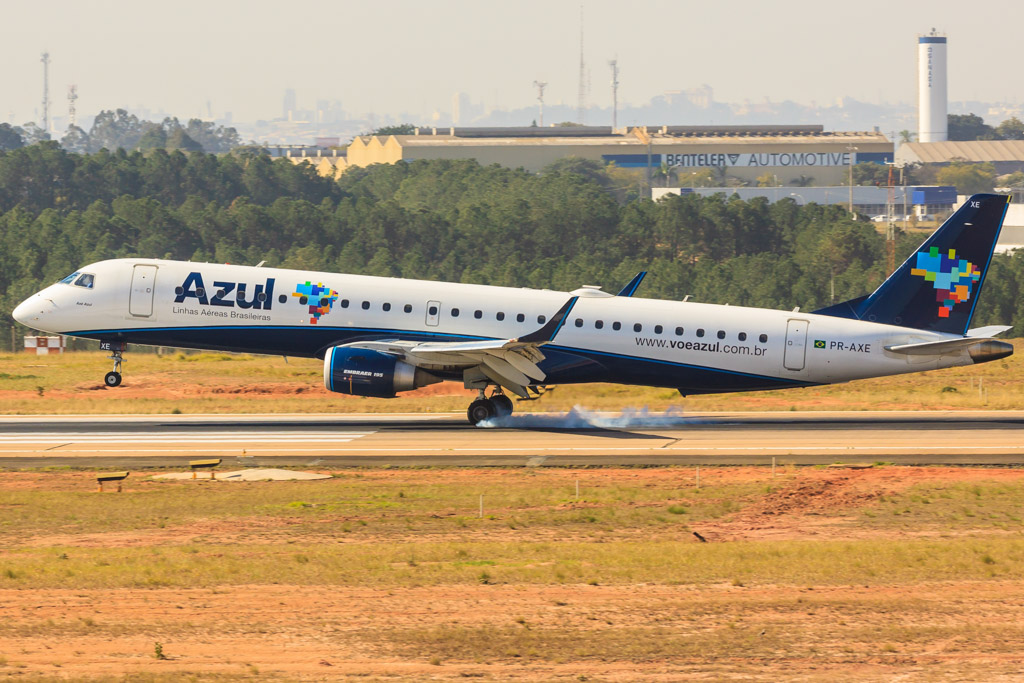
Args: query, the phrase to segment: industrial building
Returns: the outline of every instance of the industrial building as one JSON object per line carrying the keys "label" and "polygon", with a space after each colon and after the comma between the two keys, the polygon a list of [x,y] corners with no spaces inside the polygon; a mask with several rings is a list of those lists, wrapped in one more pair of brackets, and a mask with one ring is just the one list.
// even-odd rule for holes
{"label": "industrial building", "polygon": [[898,164],[948,164],[954,161],[963,161],[975,163],[987,162],[992,164],[998,174],[1006,174],[1024,170],[1024,140],[976,140],[974,141],[951,141],[924,143],[918,142],[901,144],[895,155]]}
{"label": "industrial building", "polygon": [[646,176],[667,171],[684,185],[688,175],[709,169],[724,179],[733,178],[744,184],[755,184],[758,178],[770,173],[781,184],[837,185],[845,182],[851,165],[863,162],[892,162],[894,145],[880,132],[826,132],[821,125],[797,126],[668,126],[613,129],[599,126],[498,128],[419,128],[414,135],[356,137],[347,149],[346,167],[363,167],[378,163],[392,163],[422,159],[474,159],[483,165],[495,164],[537,172],[557,160],[571,157],[595,160]]}

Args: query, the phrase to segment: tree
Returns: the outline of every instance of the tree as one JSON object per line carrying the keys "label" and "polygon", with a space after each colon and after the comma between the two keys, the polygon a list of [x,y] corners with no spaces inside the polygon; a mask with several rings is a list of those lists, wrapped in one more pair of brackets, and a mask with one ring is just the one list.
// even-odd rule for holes
{"label": "tree", "polygon": [[900,141],[902,143],[909,143],[914,141],[917,135],[909,130],[906,129],[899,131]]}
{"label": "tree", "polygon": [[961,160],[954,160],[947,166],[939,170],[935,177],[940,184],[956,186],[958,192],[962,194],[972,194],[982,192],[989,192],[993,190],[996,174],[994,166],[990,163],[971,163]]}
{"label": "tree", "polygon": [[21,127],[21,134],[26,145],[30,145],[51,139],[49,133],[37,125],[33,122],[28,122]]}
{"label": "tree", "polygon": [[142,122],[135,115],[129,114],[125,109],[119,109],[115,111],[101,111],[96,117],[89,133],[90,143],[90,151],[97,151],[101,149],[116,150],[120,148],[128,150],[136,149],[139,145],[139,140],[147,130],[146,122]]}
{"label": "tree", "polygon": [[165,148],[172,150],[176,150],[192,152],[202,152],[204,147],[191,137],[182,128],[178,128],[168,133]]}
{"label": "tree", "polygon": [[68,129],[65,135],[60,142],[61,146],[68,152],[78,154],[84,154],[88,152],[90,147],[90,139],[88,133],[78,126],[71,125]]}
{"label": "tree", "polygon": [[409,123],[401,124],[378,127],[372,131],[371,135],[380,136],[403,135],[414,135],[417,127],[413,124]]}
{"label": "tree", "polygon": [[782,185],[775,173],[767,172],[757,177],[756,179],[757,187],[778,187]]}
{"label": "tree", "polygon": [[981,117],[972,113],[965,115],[948,115],[947,122],[948,140],[955,141],[991,140],[998,138],[995,129],[985,123]]}
{"label": "tree", "polygon": [[1024,172],[1017,171],[1012,173],[1001,176],[996,180],[996,185],[999,187],[1014,188],[1020,188],[1024,187]]}
{"label": "tree", "polygon": [[164,148],[167,146],[167,134],[163,127],[154,124],[150,124],[145,132],[140,137],[137,145],[139,149],[146,150]]}
{"label": "tree", "polygon": [[20,128],[14,127],[7,123],[0,123],[0,151],[12,150],[20,148],[24,146],[25,142]]}
{"label": "tree", "polygon": [[1015,117],[1012,117],[1000,123],[995,129],[1000,139],[1009,140],[1024,140],[1024,122]]}

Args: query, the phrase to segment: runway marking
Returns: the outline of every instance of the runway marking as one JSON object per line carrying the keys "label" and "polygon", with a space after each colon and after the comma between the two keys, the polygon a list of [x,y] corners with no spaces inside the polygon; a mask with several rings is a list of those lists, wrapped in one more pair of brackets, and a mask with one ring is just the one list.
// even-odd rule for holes
{"label": "runway marking", "polygon": [[[1015,445],[974,447],[944,447],[888,446],[881,445],[858,447],[818,447],[814,446],[794,447],[695,447],[664,449],[655,447],[550,447],[531,449],[532,453],[563,452],[584,452],[592,454],[611,452],[663,453],[667,451],[685,451],[697,453],[718,452],[735,455],[763,452],[795,452],[800,451],[845,454],[860,452],[870,453],[905,452],[910,453],[961,452],[965,454],[984,452],[1000,453],[1018,451],[1024,451],[1024,446]],[[474,454],[515,452],[523,455],[524,449],[498,448],[363,448],[357,446],[345,448],[303,448],[300,455],[316,453],[341,453],[355,456],[372,453],[392,453],[397,454],[424,453],[451,454],[456,452]],[[221,453],[228,449],[204,448],[134,448],[129,451],[113,450],[109,449],[79,449],[59,451],[65,457],[88,453],[129,454],[154,453]],[[0,457],[21,454],[56,453],[52,450],[0,449]],[[242,450],[245,454],[262,453],[283,453],[281,448],[259,448],[246,447]],[[544,456],[527,456],[535,459]],[[293,454],[282,454],[289,457]]]}
{"label": "runway marking", "polygon": [[346,443],[361,437],[374,434],[374,431],[318,432],[282,432],[248,433],[233,431],[227,432],[187,433],[173,432],[142,432],[135,434],[127,434],[123,432],[64,432],[52,434],[43,434],[27,432],[17,432],[0,435],[0,448],[5,444],[58,444],[50,448],[59,448],[80,443],[169,443],[321,443],[325,442]]}

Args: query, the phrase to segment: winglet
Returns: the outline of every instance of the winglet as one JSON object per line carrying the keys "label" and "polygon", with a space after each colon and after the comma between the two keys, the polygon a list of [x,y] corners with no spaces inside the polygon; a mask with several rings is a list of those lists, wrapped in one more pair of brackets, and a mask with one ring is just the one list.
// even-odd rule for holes
{"label": "winglet", "polygon": [[632,297],[647,274],[647,271],[640,271],[616,296],[628,297]]}
{"label": "winglet", "polygon": [[544,343],[552,341],[566,321],[570,312],[576,303],[579,297],[575,296],[567,301],[551,318],[544,326],[537,330],[522,337],[518,338],[517,342],[528,343]]}

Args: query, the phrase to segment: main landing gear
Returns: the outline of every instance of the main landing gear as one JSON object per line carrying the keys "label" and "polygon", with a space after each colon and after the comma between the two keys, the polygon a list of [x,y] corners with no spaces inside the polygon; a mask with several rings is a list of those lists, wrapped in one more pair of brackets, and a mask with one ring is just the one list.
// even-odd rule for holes
{"label": "main landing gear", "polygon": [[121,342],[101,342],[100,349],[110,351],[111,355],[108,358],[114,361],[113,370],[105,374],[104,383],[107,387],[117,387],[122,383],[121,366],[124,361],[122,353],[127,345]]}
{"label": "main landing gear", "polygon": [[511,415],[513,411],[513,402],[498,389],[493,392],[490,398],[486,397],[484,389],[480,389],[478,398],[471,403],[468,409],[467,414],[470,423],[474,425],[489,419]]}

